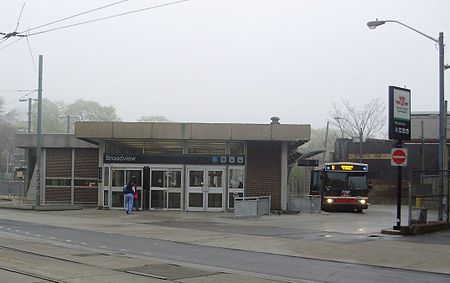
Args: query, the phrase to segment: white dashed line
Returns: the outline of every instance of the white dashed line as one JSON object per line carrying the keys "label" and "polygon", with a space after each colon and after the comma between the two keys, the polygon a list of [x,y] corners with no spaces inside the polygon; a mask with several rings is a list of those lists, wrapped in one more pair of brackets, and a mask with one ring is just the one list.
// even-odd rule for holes
{"label": "white dashed line", "polygon": [[29,232],[25,232],[26,235],[30,235],[30,233]]}
{"label": "white dashed line", "polygon": [[56,238],[54,237],[50,237],[51,240],[56,240]]}
{"label": "white dashed line", "polygon": [[10,231],[12,229],[10,228],[6,228],[7,231]]}
{"label": "white dashed line", "polygon": [[20,230],[15,230],[15,232],[20,232]]}
{"label": "white dashed line", "polygon": [[126,249],[121,249],[120,251],[124,252],[128,251]]}
{"label": "white dashed line", "polygon": [[82,245],[87,245],[87,243],[83,242],[79,243]]}
{"label": "white dashed line", "polygon": [[104,249],[108,248],[105,246],[99,246],[100,248]]}
{"label": "white dashed line", "polygon": [[69,240],[64,240],[67,242],[72,242],[72,240],[68,239]]}
{"label": "white dashed line", "polygon": [[41,237],[43,236],[41,234],[37,234],[34,236]]}

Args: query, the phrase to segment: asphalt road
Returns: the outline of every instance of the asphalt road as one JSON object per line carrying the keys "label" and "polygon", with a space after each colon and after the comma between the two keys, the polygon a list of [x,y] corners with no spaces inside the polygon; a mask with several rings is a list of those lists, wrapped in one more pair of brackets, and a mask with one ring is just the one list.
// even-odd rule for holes
{"label": "asphalt road", "polygon": [[263,253],[205,246],[131,236],[44,225],[25,222],[0,219],[0,231],[12,236],[19,235],[27,237],[31,240],[35,239],[46,240],[55,243],[63,243],[91,248],[96,250],[101,249],[110,252],[124,253],[133,256],[156,258],[185,263],[192,263],[204,266],[262,274],[302,280],[310,280],[326,282],[433,282],[450,282],[450,276],[442,274],[389,268],[385,268],[356,264],[345,263]]}

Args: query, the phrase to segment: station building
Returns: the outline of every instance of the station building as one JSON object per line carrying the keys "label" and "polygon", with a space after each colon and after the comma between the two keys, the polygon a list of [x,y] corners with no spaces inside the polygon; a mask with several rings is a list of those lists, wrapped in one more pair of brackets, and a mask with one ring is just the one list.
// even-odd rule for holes
{"label": "station building", "polygon": [[[296,148],[309,140],[311,131],[310,125],[297,125],[279,124],[276,118],[269,124],[196,123],[136,122],[76,122],[75,127],[75,134],[43,134],[41,173],[41,204],[59,203],[85,205],[94,205],[105,209],[124,208],[122,187],[132,177],[136,175],[141,209],[150,210],[211,211],[225,211],[233,208],[235,196],[271,196],[273,210],[287,210],[288,189],[287,185],[289,156]],[[35,196],[36,177],[35,162],[36,135],[28,134],[18,134],[16,146],[27,149],[29,157],[29,172],[34,172],[28,176],[28,200]]]}

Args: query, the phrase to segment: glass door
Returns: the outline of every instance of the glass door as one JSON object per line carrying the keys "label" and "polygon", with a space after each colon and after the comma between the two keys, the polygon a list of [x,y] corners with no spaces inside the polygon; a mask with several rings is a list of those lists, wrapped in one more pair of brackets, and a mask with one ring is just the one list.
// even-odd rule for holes
{"label": "glass door", "polygon": [[[138,205],[141,210],[142,208],[142,169],[134,168],[111,167],[111,173],[109,174],[111,178],[110,181],[104,181],[110,184],[111,193],[109,197],[110,199],[108,202],[111,208],[124,208],[124,201],[123,188],[126,183],[129,182],[132,176],[136,177],[136,182],[138,194]],[[104,193],[104,196],[108,197],[107,194]]]}
{"label": "glass door", "polygon": [[192,167],[187,169],[187,176],[188,182],[186,196],[186,206],[188,211],[223,211],[224,207],[225,169],[221,167],[213,167],[209,168],[199,167]]}
{"label": "glass door", "polygon": [[161,209],[168,210],[181,210],[182,180],[182,169],[174,169],[164,168],[162,169],[152,169],[150,174],[151,178],[150,197],[150,206],[149,206],[151,210]]}

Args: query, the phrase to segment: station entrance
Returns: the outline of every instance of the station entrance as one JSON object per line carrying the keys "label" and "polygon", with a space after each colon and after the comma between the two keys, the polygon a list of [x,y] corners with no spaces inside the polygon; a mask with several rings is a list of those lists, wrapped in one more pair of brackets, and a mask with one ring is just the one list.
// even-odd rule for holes
{"label": "station entrance", "polygon": [[187,174],[188,182],[186,195],[187,199],[186,203],[188,211],[224,211],[225,199],[224,195],[225,191],[225,167],[187,167]]}
{"label": "station entrance", "polygon": [[[189,155],[167,156],[110,154],[105,154],[104,161],[112,162],[104,162],[102,170],[103,208],[122,209],[124,205],[123,187],[134,175],[137,180],[139,202],[139,208],[146,210],[170,210],[193,211],[223,211],[234,208],[234,197],[242,196],[244,192],[244,185],[245,173],[244,156],[231,156],[227,155],[217,156],[195,156]],[[165,161],[170,164],[141,163],[143,161],[153,161],[151,160]],[[176,163],[183,160],[183,164]]]}

